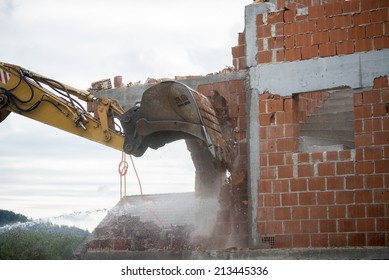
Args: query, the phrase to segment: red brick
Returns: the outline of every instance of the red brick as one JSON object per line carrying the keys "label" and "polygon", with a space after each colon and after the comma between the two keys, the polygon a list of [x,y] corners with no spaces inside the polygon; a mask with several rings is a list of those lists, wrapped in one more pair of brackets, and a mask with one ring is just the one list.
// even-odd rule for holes
{"label": "red brick", "polygon": [[300,163],[305,162],[309,162],[309,155],[311,154],[307,153],[299,153],[298,156],[298,162]]}
{"label": "red brick", "polygon": [[328,215],[330,219],[334,219],[345,218],[346,216],[346,207],[342,205],[337,205],[335,206],[328,206]]}
{"label": "red brick", "polygon": [[366,217],[365,205],[348,205],[347,208],[347,212],[348,218],[362,218]]}
{"label": "red brick", "polygon": [[299,33],[298,28],[298,27],[297,23],[293,22],[294,23],[285,24],[284,27],[284,35],[287,36],[293,36]]}
{"label": "red brick", "polygon": [[382,37],[374,38],[374,47],[377,51],[378,50],[389,48],[389,36],[384,36]]}
{"label": "red brick", "polygon": [[354,106],[358,106],[362,105],[362,94],[360,93],[356,94],[354,94]]}
{"label": "red brick", "polygon": [[351,158],[351,151],[349,150],[341,150],[343,151],[339,151],[339,160],[343,160],[342,161],[346,160],[350,160]]}
{"label": "red brick", "polygon": [[256,25],[259,26],[264,24],[263,19],[263,14],[258,14],[256,20]]}
{"label": "red brick", "polygon": [[320,31],[322,32],[317,32],[312,34],[312,43],[315,44],[321,44],[329,42],[329,33],[325,31]]}
{"label": "red brick", "polygon": [[315,207],[310,207],[310,219],[326,219],[327,217],[327,207],[325,206],[313,206]]}
{"label": "red brick", "polygon": [[299,193],[299,204],[302,205],[316,205],[316,194],[313,192],[301,192],[303,193]]}
{"label": "red brick", "polygon": [[277,149],[279,152],[282,151],[289,151],[291,152],[296,151],[298,147],[298,143],[296,138],[281,138],[277,140]]}
{"label": "red brick", "polygon": [[308,187],[310,191],[318,191],[316,190],[322,191],[326,190],[326,187],[325,178],[321,177],[310,177],[312,178],[308,178]]}
{"label": "red brick", "polygon": [[355,120],[354,123],[354,133],[359,133],[359,134],[363,132],[363,120]]}
{"label": "red brick", "polygon": [[318,175],[321,176],[331,176],[335,175],[335,164],[331,162],[325,162],[327,163],[322,163],[318,164]]}
{"label": "red brick", "polygon": [[270,152],[275,152],[276,150],[276,144],[275,140],[260,140],[260,149],[261,153]]}
{"label": "red brick", "polygon": [[383,188],[383,175],[368,175],[364,177],[366,178],[365,188]]}
{"label": "red brick", "polygon": [[336,194],[336,204],[349,204],[354,203],[354,191],[337,191]]}
{"label": "red brick", "polygon": [[274,209],[274,216],[275,220],[290,220],[291,218],[291,211],[290,207],[279,207]]}
{"label": "red brick", "polygon": [[277,181],[273,181],[273,192],[278,193],[279,193],[289,192],[289,180],[275,180]]}
{"label": "red brick", "polygon": [[311,154],[311,158],[312,162],[322,162],[323,160],[323,153],[321,152],[312,152]]}
{"label": "red brick", "polygon": [[280,194],[264,194],[262,195],[263,201],[263,206],[266,207],[271,207],[280,206]]}
{"label": "red brick", "polygon": [[[304,233],[317,233],[318,231],[318,221],[316,220],[310,219],[312,220],[301,220],[301,232]],[[304,207],[304,209],[308,210],[308,208]],[[298,219],[305,219],[303,218],[295,218]]]}
{"label": "red brick", "polygon": [[307,234],[294,234],[292,238],[293,238],[292,240],[293,244],[293,248],[306,248],[310,246],[310,236]]}
{"label": "red brick", "polygon": [[272,51],[261,51],[257,53],[257,62],[260,63],[268,63],[272,62]]}
{"label": "red brick", "polygon": [[245,56],[245,46],[243,45],[239,46],[232,47],[232,56],[235,57],[241,57]]}
{"label": "red brick", "polygon": [[340,15],[335,17],[335,28],[346,28],[352,26],[352,16],[350,15]]}
{"label": "red brick", "polygon": [[335,56],[336,54],[336,47],[335,43],[327,43],[325,44],[320,44],[319,47],[319,55],[320,57]]}
{"label": "red brick", "polygon": [[330,190],[343,190],[344,188],[344,177],[328,177],[327,180],[327,189]]}
{"label": "red brick", "polygon": [[286,23],[290,23],[294,22],[295,17],[296,13],[296,10],[292,9],[290,10],[286,10],[284,13],[284,22]]}
{"label": "red brick", "polygon": [[291,233],[300,233],[301,231],[300,225],[300,221],[298,220],[291,220],[289,221],[284,221],[283,223],[284,233],[288,234]]}
{"label": "red brick", "polygon": [[297,34],[295,37],[295,45],[296,47],[309,46],[311,45],[311,38],[312,38],[311,34]]}
{"label": "red brick", "polygon": [[356,190],[355,193],[355,203],[372,203],[373,199],[373,194],[371,190]]}
{"label": "red brick", "polygon": [[283,11],[278,11],[276,12],[272,12],[268,13],[267,18],[267,22],[268,24],[272,24],[282,22],[284,22],[284,16]]}
{"label": "red brick", "polygon": [[373,104],[373,117],[384,117],[389,114],[389,107],[386,106],[386,104]]}
{"label": "red brick", "polygon": [[389,189],[381,189],[379,190],[374,190],[374,202],[377,203],[388,203],[389,201]]}
{"label": "red brick", "polygon": [[288,61],[294,61],[301,60],[301,49],[299,48],[295,48],[293,49],[286,49],[285,52],[285,60]]}
{"label": "red brick", "polygon": [[345,29],[334,29],[329,31],[329,36],[330,42],[342,42],[346,40],[347,38],[347,30]]}
{"label": "red brick", "polygon": [[349,41],[344,41],[342,42],[338,42],[336,45],[337,54],[339,55],[346,54],[350,54],[354,53],[354,46],[353,42]]}
{"label": "red brick", "polygon": [[373,50],[373,40],[369,39],[360,39],[355,41],[355,52],[365,52]]}
{"label": "red brick", "polygon": [[297,23],[298,33],[299,34],[307,33],[311,33],[316,31],[316,22],[315,20],[311,21],[304,20],[304,21],[295,22]]}
{"label": "red brick", "polygon": [[284,47],[284,37],[282,36],[276,36],[278,37],[274,37],[268,38],[268,48],[272,50],[273,49],[285,48]]}
{"label": "red brick", "polygon": [[330,205],[334,204],[334,192],[318,192],[317,195],[317,201],[318,205]]}
{"label": "red brick", "polygon": [[356,164],[355,168],[356,174],[372,174],[374,171],[374,162],[370,161],[362,161],[360,162],[356,162]]}
{"label": "red brick", "polygon": [[319,18],[317,21],[317,30],[322,31],[329,30],[333,29],[334,25],[334,18],[330,18],[322,17],[324,18]]}
{"label": "red brick", "polygon": [[298,198],[296,193],[288,193],[286,194],[282,194],[281,196],[282,202],[282,206],[294,206],[298,204]]}
{"label": "red brick", "polygon": [[371,18],[371,22],[375,23],[376,22],[384,22],[388,20],[388,9],[377,9],[379,10],[374,10],[370,12]]}
{"label": "red brick", "polygon": [[329,4],[325,4],[324,6],[326,15],[330,17],[333,16],[337,15],[342,13],[342,7],[341,3],[333,3]]}
{"label": "red brick", "polygon": [[301,177],[312,177],[314,174],[314,170],[313,165],[309,164],[301,164],[299,165],[298,166],[298,176]]}
{"label": "red brick", "polygon": [[284,153],[270,153],[269,156],[269,164],[270,166],[279,165],[283,165],[284,163]]}
{"label": "red brick", "polygon": [[360,1],[342,1],[342,12],[345,13],[352,13],[359,12],[360,10],[360,6],[359,8]]}
{"label": "red brick", "polygon": [[311,246],[314,247],[328,247],[329,241],[329,236],[331,236],[331,234],[311,234]]}
{"label": "red brick", "polygon": [[352,20],[353,18],[353,23],[355,26],[360,25],[365,25],[370,23],[370,12],[368,11],[364,11],[360,13],[358,13],[353,15]]}
{"label": "red brick", "polygon": [[361,39],[367,38],[366,37],[366,27],[364,26],[354,26],[354,27],[347,29],[347,36],[348,40]]}
{"label": "red brick", "polygon": [[358,134],[360,135],[355,135],[355,146],[358,147],[364,146],[368,146],[373,144],[372,135],[370,134]]}
{"label": "red brick", "polygon": [[367,217],[385,217],[385,205],[383,204],[372,204],[370,205],[366,205]]}
{"label": "red brick", "polygon": [[276,139],[284,137],[283,132],[283,127],[281,126],[271,126],[273,127],[268,127],[267,134],[268,139]]}
{"label": "red brick", "polygon": [[329,246],[332,247],[346,247],[347,245],[347,234],[329,234]]}
{"label": "red brick", "polygon": [[283,110],[283,100],[281,99],[269,99],[267,103],[267,108],[268,112],[284,111]]}
{"label": "red brick", "polygon": [[[365,119],[363,122],[363,131],[364,133],[381,132],[382,130],[382,119],[380,118],[374,118],[372,119]],[[377,139],[376,139],[374,140],[379,140]]]}
{"label": "red brick", "polygon": [[356,230],[356,223],[355,219],[339,219],[338,222],[338,232],[355,232]]}
{"label": "red brick", "polygon": [[261,220],[273,220],[274,209],[271,207],[267,208],[259,208],[258,211],[258,219]]}
{"label": "red brick", "polygon": [[291,248],[292,246],[292,235],[275,235],[275,240],[276,248]]}
{"label": "red brick", "polygon": [[318,45],[314,45],[310,46],[302,47],[301,52],[302,59],[308,59],[316,57],[318,57]]}
{"label": "red brick", "polygon": [[373,218],[368,218],[364,219],[357,219],[356,221],[357,227],[357,231],[362,232],[368,232],[375,231],[375,219]]}
{"label": "red brick", "polygon": [[351,233],[349,234],[348,235],[348,245],[351,246],[366,246],[366,234],[364,233]]}
{"label": "red brick", "polygon": [[306,179],[300,178],[298,179],[291,179],[290,182],[290,188],[291,192],[302,191],[306,191],[307,189],[307,184]]}
{"label": "red brick", "polygon": [[257,38],[262,38],[271,37],[271,25],[264,25],[262,26],[258,26],[257,29]]}
{"label": "red brick", "polygon": [[284,166],[278,166],[278,178],[293,178],[293,166],[291,165],[288,165]]}
{"label": "red brick", "polygon": [[354,117],[355,119],[366,118],[370,118],[372,115],[372,109],[370,105],[366,106],[366,105],[364,106],[360,106],[354,107]]}
{"label": "red brick", "polygon": [[350,161],[351,162],[337,162],[336,165],[336,174],[338,175],[353,174],[354,172],[354,163]]}
{"label": "red brick", "polygon": [[380,7],[379,2],[380,1],[374,0],[364,0],[362,1],[361,2],[361,9],[362,11],[367,10],[371,10],[376,9]]}
{"label": "red brick", "polygon": [[[378,89],[388,87],[388,78],[385,74],[385,76],[381,76],[374,79],[374,84],[373,88],[376,89]],[[389,101],[389,100],[383,100],[383,102],[388,101]]]}
{"label": "red brick", "polygon": [[375,23],[366,26],[366,37],[369,38],[378,37],[383,35],[384,33],[384,23]]}
{"label": "red brick", "polygon": [[336,220],[320,220],[319,224],[320,230],[320,232],[327,233],[332,232],[336,232]]}
{"label": "red brick", "polygon": [[261,167],[260,170],[260,175],[261,179],[275,179],[276,177],[276,168],[274,167]]}
{"label": "red brick", "polygon": [[[366,91],[362,93],[362,98],[363,104],[373,104],[380,103],[380,91],[378,90],[369,90],[371,91]],[[371,41],[370,39],[369,41]]]}
{"label": "red brick", "polygon": [[346,189],[359,189],[364,187],[363,178],[363,176],[347,176],[346,179]]}
{"label": "red brick", "polygon": [[377,160],[375,163],[375,172],[378,173],[389,173],[389,160],[385,159],[386,160]]}
{"label": "red brick", "polygon": [[259,193],[271,193],[272,191],[271,185],[271,181],[259,180],[258,185],[258,189]]}
{"label": "red brick", "polygon": [[282,222],[278,221],[268,221],[266,222],[265,223],[266,229],[266,233],[271,234],[278,234],[282,233]]}
{"label": "red brick", "polygon": [[294,47],[294,36],[287,36],[289,37],[285,37],[284,40],[284,44],[286,49],[290,49]]}
{"label": "red brick", "polygon": [[385,233],[373,233],[369,232],[368,234],[367,232],[367,246],[385,246],[386,244],[385,237]]}
{"label": "red brick", "polygon": [[270,113],[268,114],[260,114],[259,119],[261,127],[262,126],[267,126],[271,124],[272,123],[272,119],[274,119],[274,114]]}
{"label": "red brick", "polygon": [[389,218],[377,218],[376,220],[377,222],[377,226],[376,224],[377,231],[389,232]]}
{"label": "red brick", "polygon": [[307,219],[309,218],[309,211],[308,207],[293,207],[291,208],[292,212],[292,219],[296,220]]}
{"label": "red brick", "polygon": [[325,11],[324,6],[320,5],[316,5],[318,6],[312,6],[308,7],[308,18],[311,19],[321,18],[325,16]]}

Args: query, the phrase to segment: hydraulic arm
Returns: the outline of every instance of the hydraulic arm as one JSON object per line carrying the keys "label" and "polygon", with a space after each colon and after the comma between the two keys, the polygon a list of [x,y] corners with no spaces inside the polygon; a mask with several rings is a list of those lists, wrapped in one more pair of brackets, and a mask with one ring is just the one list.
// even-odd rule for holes
{"label": "hydraulic arm", "polygon": [[[43,76],[15,65],[0,63],[0,122],[13,112],[63,130],[136,156],[142,156],[148,148],[158,149],[167,143],[182,139],[193,139],[208,149],[214,158],[219,162],[230,163],[230,148],[223,136],[217,115],[210,100],[203,95],[176,81],[162,82],[153,86],[144,92],[140,104],[135,105],[125,113],[117,101],[104,97],[97,98],[87,91],[80,90]],[[78,100],[97,103],[98,119],[94,117],[86,111]],[[121,126],[115,123],[115,119],[120,119]]]}
{"label": "hydraulic arm", "polygon": [[[123,149],[124,135],[114,123],[114,119],[120,117],[124,112],[117,102],[106,98],[96,98],[87,91],[79,90],[72,87],[30,71],[18,66],[4,63],[0,63],[0,122],[6,118],[9,113],[13,112],[49,125],[111,147],[120,151]],[[82,105],[77,99],[87,102],[98,102],[99,121],[95,118],[84,110]]]}

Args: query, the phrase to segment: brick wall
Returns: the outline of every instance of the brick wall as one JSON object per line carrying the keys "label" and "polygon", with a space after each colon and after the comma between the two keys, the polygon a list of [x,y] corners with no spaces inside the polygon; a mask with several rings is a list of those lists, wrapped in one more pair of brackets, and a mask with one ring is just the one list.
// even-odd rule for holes
{"label": "brick wall", "polygon": [[282,97],[265,93],[260,96],[260,166],[258,216],[258,231],[263,241],[277,248],[308,247],[375,246],[389,246],[389,102],[389,91],[387,77],[381,77],[374,80],[374,88],[354,95],[355,113],[355,149],[351,150],[319,152],[298,152],[298,123],[313,111],[325,96],[326,92],[321,92],[300,94],[298,100],[288,97]]}
{"label": "brick wall", "polygon": [[[389,0],[353,0],[349,1],[343,0],[323,1],[291,1],[279,0],[277,6],[280,10],[266,14],[259,14],[256,19],[257,29],[257,44],[258,48],[257,57],[257,63],[284,62],[302,60],[320,57],[324,57],[356,53],[389,48],[389,23],[388,18]],[[244,34],[239,34],[238,45],[232,48],[233,63],[235,68],[239,70],[246,68],[244,56],[245,56]],[[287,11],[284,7],[288,7]]]}

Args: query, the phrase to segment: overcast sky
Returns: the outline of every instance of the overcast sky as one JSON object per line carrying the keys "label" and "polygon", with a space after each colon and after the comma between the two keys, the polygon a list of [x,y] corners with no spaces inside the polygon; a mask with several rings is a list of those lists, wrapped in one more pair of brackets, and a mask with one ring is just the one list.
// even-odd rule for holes
{"label": "overcast sky", "polygon": [[[124,83],[144,81],[149,77],[158,78],[180,75],[205,75],[232,65],[231,47],[237,44],[237,33],[244,30],[244,7],[253,1],[247,0],[190,0],[184,1],[166,0],[132,1],[118,0],[0,0],[0,61],[15,64],[80,89],[87,89],[92,82],[122,74]],[[93,229],[97,220],[105,215],[104,209],[111,209],[119,201],[119,178],[117,167],[122,154],[109,148],[46,126],[12,113],[0,126],[0,209],[6,209],[21,213],[32,218],[52,217],[59,216],[82,228]],[[185,146],[183,142],[168,145],[158,151],[150,150],[142,157],[135,160],[145,193],[164,193],[194,190],[194,167]],[[127,179],[127,194],[139,194],[139,189],[131,167]],[[94,215],[84,211],[96,211]]]}

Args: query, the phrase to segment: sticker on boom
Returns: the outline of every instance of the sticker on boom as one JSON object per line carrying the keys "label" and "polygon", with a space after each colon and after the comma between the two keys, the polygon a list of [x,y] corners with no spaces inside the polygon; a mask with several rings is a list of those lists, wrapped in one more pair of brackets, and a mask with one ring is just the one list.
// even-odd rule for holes
{"label": "sticker on boom", "polygon": [[12,74],[10,74],[6,71],[2,69],[0,69],[0,83],[7,84],[10,79],[11,75]]}

